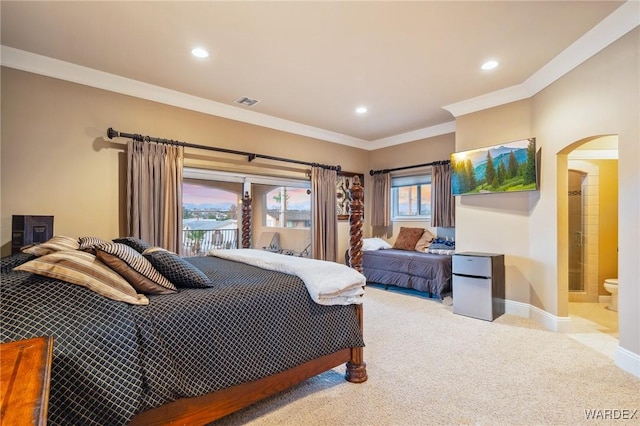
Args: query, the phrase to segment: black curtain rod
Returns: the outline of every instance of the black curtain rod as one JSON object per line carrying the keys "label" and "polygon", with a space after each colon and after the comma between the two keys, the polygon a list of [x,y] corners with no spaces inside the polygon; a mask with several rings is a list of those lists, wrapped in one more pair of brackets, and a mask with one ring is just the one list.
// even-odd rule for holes
{"label": "black curtain rod", "polygon": [[435,161],[433,162],[414,165],[394,168],[389,169],[375,170],[370,170],[369,174],[372,176],[376,174],[380,174],[389,173],[389,172],[415,168],[437,165],[449,164],[451,160],[443,160],[439,161]]}
{"label": "black curtain rod", "polygon": [[235,150],[214,147],[183,142],[175,140],[165,139],[140,135],[142,134],[134,134],[119,132],[110,127],[106,132],[110,140],[116,137],[128,138],[142,142],[153,142],[170,145],[207,150],[232,154],[247,156],[249,162],[257,158],[265,159],[318,167],[331,170],[341,171],[341,165],[334,166],[289,159]]}

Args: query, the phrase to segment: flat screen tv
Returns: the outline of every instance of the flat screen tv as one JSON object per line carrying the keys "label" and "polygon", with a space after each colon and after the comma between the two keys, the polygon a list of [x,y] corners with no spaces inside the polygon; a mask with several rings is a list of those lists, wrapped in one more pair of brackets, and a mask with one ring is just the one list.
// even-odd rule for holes
{"label": "flat screen tv", "polygon": [[536,145],[535,137],[482,148],[458,152],[451,154],[452,178],[452,192],[453,196],[479,194],[486,194],[523,191],[534,191],[538,189]]}

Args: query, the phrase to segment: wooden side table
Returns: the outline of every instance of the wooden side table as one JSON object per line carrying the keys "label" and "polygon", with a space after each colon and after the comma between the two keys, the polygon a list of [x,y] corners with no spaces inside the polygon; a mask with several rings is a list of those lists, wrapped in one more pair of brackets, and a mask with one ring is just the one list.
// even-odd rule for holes
{"label": "wooden side table", "polygon": [[8,343],[0,344],[0,425],[46,425],[53,349],[53,337],[39,337]]}

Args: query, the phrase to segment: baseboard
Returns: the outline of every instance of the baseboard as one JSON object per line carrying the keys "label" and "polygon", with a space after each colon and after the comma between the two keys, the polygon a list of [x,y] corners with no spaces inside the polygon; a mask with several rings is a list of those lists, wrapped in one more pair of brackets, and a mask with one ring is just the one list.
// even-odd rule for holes
{"label": "baseboard", "polygon": [[598,302],[601,303],[611,303],[611,296],[603,295],[599,295],[598,298]]}
{"label": "baseboard", "polygon": [[640,378],[640,355],[634,353],[620,346],[617,346],[615,354],[615,364],[620,368],[626,371],[635,376]]}
{"label": "baseboard", "polygon": [[569,317],[558,317],[532,305],[520,302],[505,300],[505,312],[509,314],[531,319],[543,326],[545,328],[552,331],[566,333],[571,331],[571,321]]}
{"label": "baseboard", "polygon": [[[532,305],[520,302],[505,300],[505,313],[531,319],[549,330],[562,333],[571,333],[571,319],[568,317],[558,317]],[[624,348],[617,346],[615,354],[615,362],[616,366],[633,375],[640,378],[640,355],[634,353]],[[611,296],[599,296],[606,298]]]}

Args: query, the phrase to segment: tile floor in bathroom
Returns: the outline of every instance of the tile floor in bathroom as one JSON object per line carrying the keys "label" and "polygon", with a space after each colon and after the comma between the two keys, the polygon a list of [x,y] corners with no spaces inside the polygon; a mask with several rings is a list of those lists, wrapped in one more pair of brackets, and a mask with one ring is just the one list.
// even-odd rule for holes
{"label": "tile floor in bathroom", "polygon": [[572,303],[569,303],[569,316],[571,319],[572,332],[566,334],[570,337],[604,354],[615,361],[615,351],[618,344],[618,313],[607,308],[609,303]]}

